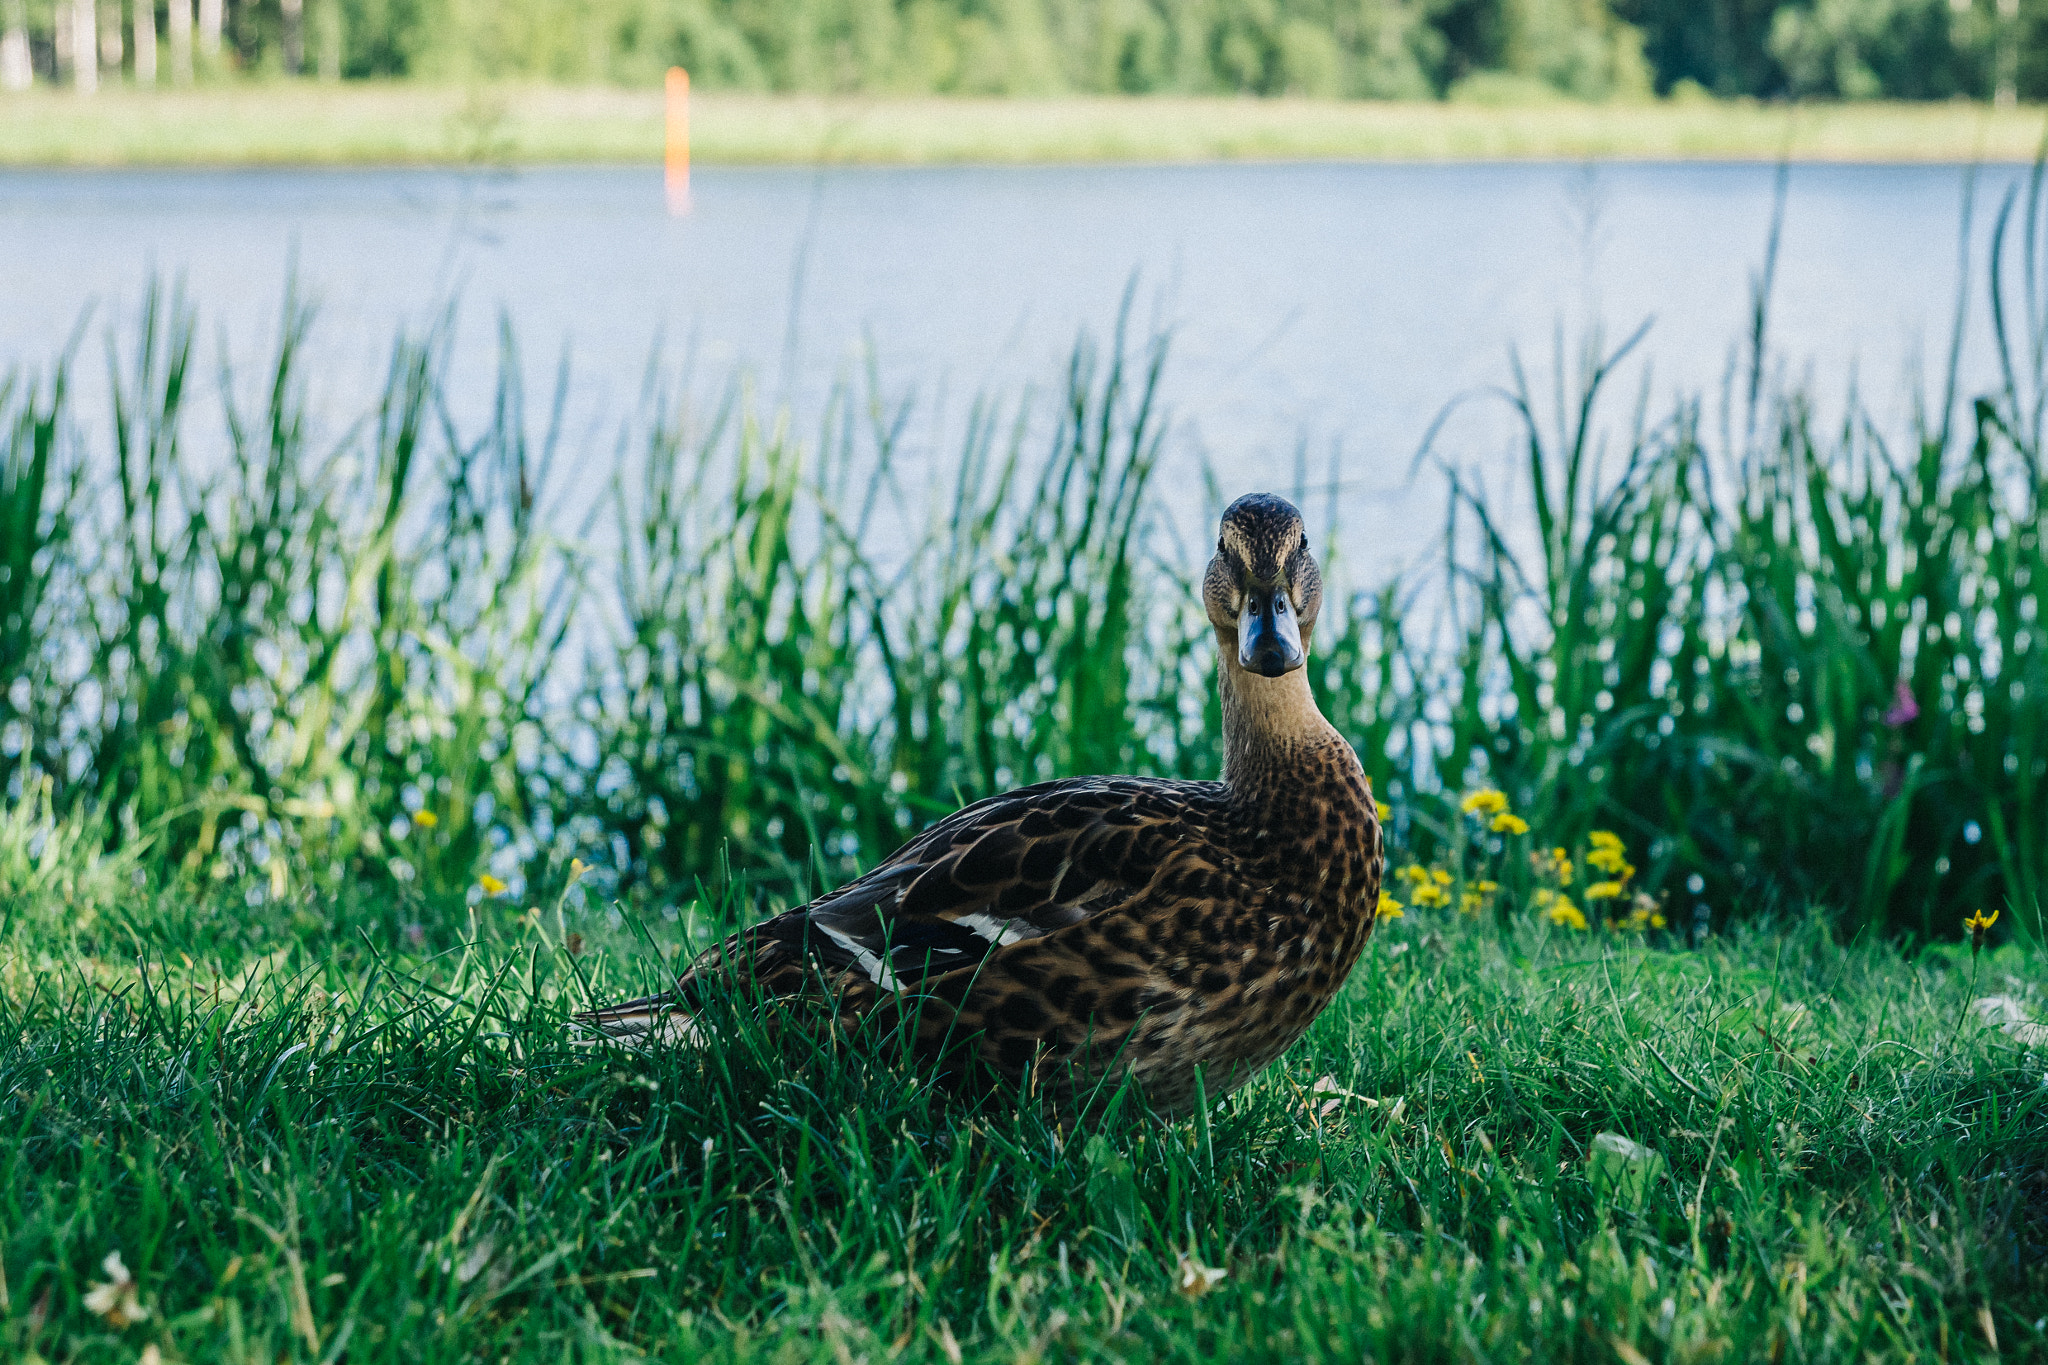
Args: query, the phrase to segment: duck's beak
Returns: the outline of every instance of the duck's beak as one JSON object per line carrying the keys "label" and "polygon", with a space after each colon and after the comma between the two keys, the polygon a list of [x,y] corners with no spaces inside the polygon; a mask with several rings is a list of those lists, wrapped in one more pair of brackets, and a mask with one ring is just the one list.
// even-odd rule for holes
{"label": "duck's beak", "polygon": [[1301,666],[1305,659],[1296,615],[1284,590],[1254,589],[1247,592],[1238,623],[1239,661],[1243,668],[1270,678],[1277,678]]}

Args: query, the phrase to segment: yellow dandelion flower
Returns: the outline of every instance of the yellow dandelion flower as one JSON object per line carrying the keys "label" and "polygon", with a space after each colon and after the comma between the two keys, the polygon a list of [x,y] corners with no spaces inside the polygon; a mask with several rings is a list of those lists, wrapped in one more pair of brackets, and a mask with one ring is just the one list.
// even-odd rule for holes
{"label": "yellow dandelion flower", "polygon": [[485,895],[494,897],[502,894],[508,890],[508,884],[489,873],[483,873],[479,879],[479,884]]}
{"label": "yellow dandelion flower", "polygon": [[1667,921],[1665,916],[1660,913],[1652,913],[1648,919],[1652,927],[1659,929],[1666,927]]}
{"label": "yellow dandelion flower", "polygon": [[1529,832],[1529,827],[1525,820],[1509,812],[1502,812],[1494,816],[1489,826],[1492,832],[1513,835],[1521,835]]}
{"label": "yellow dandelion flower", "polygon": [[1987,917],[1981,908],[1964,920],[1963,927],[1970,932],[1973,955],[1981,951],[1987,931],[1995,924],[2001,912],[1994,911]]}
{"label": "yellow dandelion flower", "polygon": [[1404,917],[1403,904],[1383,891],[1380,896],[1376,913],[1379,918],[1388,919]]}
{"label": "yellow dandelion flower", "polygon": [[1396,875],[1402,879],[1414,884],[1421,884],[1430,881],[1429,870],[1419,865],[1410,865],[1401,869]]}
{"label": "yellow dandelion flower", "polygon": [[1632,875],[1634,869],[1627,861],[1625,855],[1618,849],[1596,848],[1589,852],[1585,860],[1588,865],[1622,879]]}
{"label": "yellow dandelion flower", "polygon": [[1430,879],[1439,885],[1448,886],[1453,880],[1450,871],[1440,868],[1430,870]]}
{"label": "yellow dandelion flower", "polygon": [[570,881],[574,882],[590,870],[590,865],[586,864],[579,858],[572,858],[569,871]]}
{"label": "yellow dandelion flower", "polygon": [[1376,811],[1377,819],[1383,823],[1391,819],[1392,811],[1388,803],[1381,801],[1376,801]]}
{"label": "yellow dandelion flower", "polygon": [[1496,789],[1487,788],[1474,792],[1467,796],[1461,804],[1461,808],[1465,813],[1491,816],[1504,812],[1507,808],[1508,802],[1504,793]]}
{"label": "yellow dandelion flower", "polygon": [[1553,924],[1582,931],[1588,929],[1588,923],[1583,913],[1567,898],[1559,896],[1551,905],[1547,912],[1547,917]]}
{"label": "yellow dandelion flower", "polygon": [[1551,870],[1562,886],[1572,885],[1574,868],[1572,861],[1564,848],[1558,847],[1551,850]]}
{"label": "yellow dandelion flower", "polygon": [[1625,889],[1620,881],[1602,881],[1588,886],[1584,891],[1585,899],[1593,900],[1617,899],[1624,895]]}
{"label": "yellow dandelion flower", "polygon": [[1558,899],[1558,892],[1549,888],[1539,888],[1534,892],[1533,901],[1539,908],[1549,905]]}
{"label": "yellow dandelion flower", "polygon": [[1440,906],[1448,903],[1448,896],[1444,888],[1433,882],[1423,882],[1417,884],[1411,894],[1413,903],[1422,907]]}
{"label": "yellow dandelion flower", "polygon": [[1474,883],[1474,889],[1484,895],[1491,895],[1499,890],[1498,884],[1490,880],[1481,880]]}
{"label": "yellow dandelion flower", "polygon": [[417,826],[427,829],[432,829],[438,825],[438,817],[430,810],[420,810],[412,813],[411,820]]}
{"label": "yellow dandelion flower", "polygon": [[1460,905],[1461,914],[1478,915],[1485,908],[1485,897],[1475,890],[1467,890],[1462,895]]}
{"label": "yellow dandelion flower", "polygon": [[1624,847],[1622,839],[1611,831],[1595,830],[1589,833],[1589,842],[1594,849],[1621,852]]}

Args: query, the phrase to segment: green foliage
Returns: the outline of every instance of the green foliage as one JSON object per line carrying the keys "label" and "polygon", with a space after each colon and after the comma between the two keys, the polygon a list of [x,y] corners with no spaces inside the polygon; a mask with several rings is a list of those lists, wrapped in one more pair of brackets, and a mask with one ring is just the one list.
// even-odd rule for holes
{"label": "green foliage", "polygon": [[1995,232],[1988,309],[2006,378],[1959,422],[1954,365],[1962,340],[1960,311],[1945,389],[1919,414],[1905,451],[1893,451],[1858,401],[1826,429],[1803,394],[1765,385],[1768,265],[1759,284],[1744,383],[1725,395],[1719,441],[1711,444],[1696,403],[1635,432],[1615,456],[1596,411],[1620,356],[1589,345],[1573,403],[1560,383],[1555,420],[1545,423],[1526,380],[1510,395],[1528,436],[1525,476],[1538,520],[1534,540],[1498,522],[1470,475],[1450,469],[1471,552],[1451,556],[1452,595],[1462,622],[1444,754],[1570,830],[1607,820],[1651,842],[1651,859],[1714,904],[1745,896],[1810,895],[1845,908],[1844,930],[1877,927],[1943,936],[1975,906],[2011,906],[2017,932],[2039,939],[2048,829],[2038,795],[2048,771],[2039,702],[2048,677],[2040,625],[2043,557],[2042,361],[2048,350],[2039,266],[2040,174],[2026,195],[2006,200]]}
{"label": "green foliage", "polygon": [[[1486,1348],[1548,1360],[1958,1360],[2041,1356],[2048,1131],[2040,1053],[1965,1013],[1971,997],[1994,989],[2039,1013],[2042,963],[2015,950],[1907,961],[1884,945],[1837,946],[1823,924],[1717,940],[1696,954],[1463,919],[1385,925],[1346,991],[1281,1063],[1210,1114],[1171,1124],[1147,1118],[1128,1095],[1114,1117],[1065,1133],[1010,1100],[964,1106],[842,1044],[777,1040],[729,1016],[709,1048],[636,1055],[571,1045],[566,1010],[662,979],[674,954],[753,908],[744,897],[706,899],[683,924],[652,923],[642,948],[593,895],[476,904],[363,889],[253,903],[240,877],[200,892],[85,874],[8,898],[0,935],[1,1351],[13,1359],[274,1361],[1003,1360],[1439,1360]],[[1609,1133],[1652,1149],[1642,1177],[1620,1182],[1596,1155]],[[0,877],[27,823],[18,809],[0,822]]]}
{"label": "green foliage", "polygon": [[[224,56],[200,61],[202,76],[283,72],[287,49],[300,51],[303,70],[353,78],[414,76],[439,81],[510,80],[648,85],[679,63],[702,89],[885,94],[1234,93],[1399,99],[1460,97],[1497,102],[1564,96],[1594,100],[1668,93],[1683,82],[1725,96],[1934,99],[2048,94],[2048,0],[2021,0],[2012,15],[1996,0],[1281,0],[524,0],[304,0],[301,18],[288,19],[280,0],[227,0]],[[61,79],[71,0],[24,0],[35,63],[47,79]]]}

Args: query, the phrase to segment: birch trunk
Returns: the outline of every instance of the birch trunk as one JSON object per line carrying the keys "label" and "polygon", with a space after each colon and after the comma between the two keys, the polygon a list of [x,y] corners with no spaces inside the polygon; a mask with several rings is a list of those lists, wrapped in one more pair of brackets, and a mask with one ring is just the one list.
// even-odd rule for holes
{"label": "birch trunk", "polygon": [[166,29],[170,53],[171,75],[173,83],[179,85],[191,85],[194,74],[193,51],[193,25],[191,0],[168,0]]}
{"label": "birch trunk", "polygon": [[280,0],[282,58],[285,72],[293,76],[300,74],[303,68],[304,45],[303,0]]}
{"label": "birch trunk", "polygon": [[157,39],[154,0],[134,0],[134,72],[136,83],[141,86],[155,85],[157,78]]}
{"label": "birch trunk", "polygon": [[4,16],[4,32],[0,32],[0,90],[15,92],[28,90],[33,85],[33,70],[27,31],[26,0],[6,0]]}
{"label": "birch trunk", "polygon": [[221,54],[224,22],[224,0],[198,0],[198,48],[200,55],[210,60],[216,60]]}
{"label": "birch trunk", "polygon": [[70,45],[75,89],[81,94],[94,94],[98,87],[97,18],[94,0],[72,0],[70,7]]}
{"label": "birch trunk", "polygon": [[124,46],[121,0],[101,0],[98,12],[99,26],[98,57],[103,73],[117,81],[123,64]]}

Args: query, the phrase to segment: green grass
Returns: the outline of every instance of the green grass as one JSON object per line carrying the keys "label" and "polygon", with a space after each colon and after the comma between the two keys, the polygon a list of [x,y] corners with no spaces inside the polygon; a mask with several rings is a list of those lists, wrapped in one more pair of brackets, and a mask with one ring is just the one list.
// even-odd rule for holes
{"label": "green grass", "polygon": [[[1093,1128],[1061,1133],[1007,1100],[966,1109],[842,1046],[779,1045],[740,1027],[704,1051],[631,1055],[569,1046],[566,1010],[662,979],[673,950],[753,908],[735,888],[623,926],[597,894],[464,902],[366,890],[265,899],[262,879],[159,885],[17,810],[0,829],[0,1225],[0,1351],[11,1359],[219,1361],[1040,1360],[2048,1360],[2048,1096],[2042,1054],[1965,1014],[1970,998],[1999,993],[2048,1010],[2048,963],[2033,955],[1839,946],[1820,920],[1717,938],[1695,953],[1662,942],[1412,912],[1382,930],[1341,998],[1281,1062],[1210,1115],[1170,1124],[1128,1107]],[[1639,1186],[1588,1162],[1598,1134],[1619,1133],[1658,1153]],[[133,1277],[138,1321],[85,1306],[115,1251]],[[1181,1292],[1182,1257],[1228,1274],[1200,1298]]]}
{"label": "green grass", "polygon": [[[849,163],[1175,162],[1225,160],[1719,159],[1878,162],[2030,159],[2042,139],[2042,111],[1943,103],[1774,106],[1742,102],[1491,105],[1181,97],[1018,99],[753,96],[712,93],[695,97],[692,122],[694,159],[709,164]],[[108,89],[89,99],[50,89],[0,98],[0,166],[433,164],[548,162],[658,162],[664,145],[661,95],[653,91],[506,86],[326,85],[225,85],[185,92]]]}

